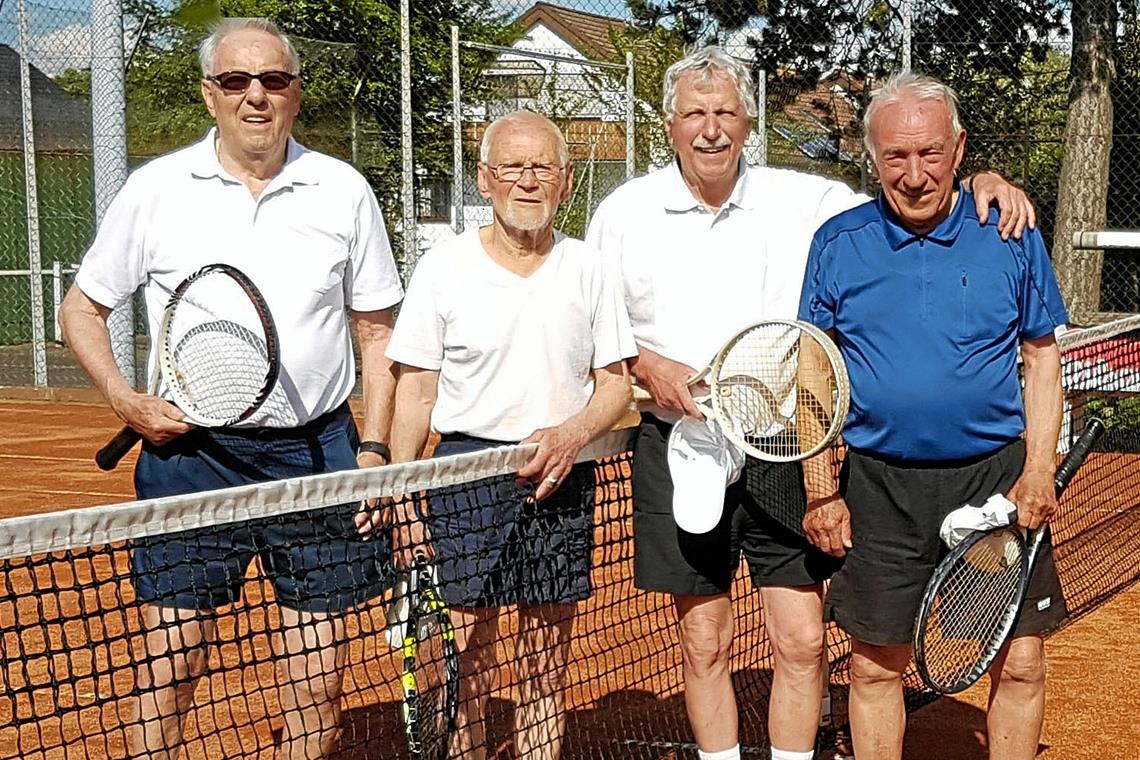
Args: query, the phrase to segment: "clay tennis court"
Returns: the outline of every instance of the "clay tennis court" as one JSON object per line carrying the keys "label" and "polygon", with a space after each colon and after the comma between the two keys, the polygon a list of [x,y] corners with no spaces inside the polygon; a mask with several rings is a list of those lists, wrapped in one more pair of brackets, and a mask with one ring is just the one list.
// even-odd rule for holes
{"label": "clay tennis court", "polygon": [[[4,678],[0,695],[0,758],[122,757],[124,753],[119,710],[131,687],[130,658],[138,623],[125,576],[126,550],[120,549],[8,563],[0,583],[0,650]],[[1092,457],[1070,490],[1069,510],[1057,522],[1059,564],[1074,606],[1092,610],[1052,637],[1049,647],[1050,685],[1045,737],[1039,757],[1051,759],[1124,757],[1140,750],[1139,658],[1140,588],[1130,585],[1140,566],[1140,463],[1133,455],[1099,454]],[[669,625],[671,617],[661,598],[635,591],[630,583],[628,463],[618,461],[601,470],[594,597],[582,606],[572,651],[569,738],[564,757],[693,757],[679,685],[679,657]],[[118,425],[112,414],[79,392],[55,401],[0,401],[0,462],[3,517],[121,501],[131,498],[130,459],[110,475],[96,470],[90,455]],[[221,643],[210,656],[215,675],[199,684],[196,708],[187,726],[187,757],[268,757],[280,720],[268,639],[277,619],[271,605],[262,605],[263,586],[256,579],[246,584],[246,600],[220,617]],[[350,648],[341,757],[402,757],[403,750],[398,715],[398,661],[381,636],[384,620],[382,606],[375,601],[350,616]],[[957,699],[944,698],[912,714],[906,758],[983,758],[985,690],[977,686]],[[740,606],[737,657],[745,747],[764,743],[763,698],[770,680],[760,611],[752,594]],[[513,706],[509,671],[500,667],[490,735],[505,745]],[[844,654],[846,645],[833,635],[832,657]],[[842,689],[835,687],[836,707],[842,709]],[[503,660],[513,645],[504,635]],[[20,596],[33,586],[42,590],[34,596]],[[1076,513],[1076,495],[1083,495],[1081,513]]]}

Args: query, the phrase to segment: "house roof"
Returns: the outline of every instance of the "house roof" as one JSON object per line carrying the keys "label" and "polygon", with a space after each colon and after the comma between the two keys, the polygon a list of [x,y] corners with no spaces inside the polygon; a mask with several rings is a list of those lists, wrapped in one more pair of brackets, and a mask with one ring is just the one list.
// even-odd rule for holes
{"label": "house roof", "polygon": [[521,15],[516,22],[524,29],[528,30],[540,23],[545,26],[588,57],[609,61],[617,57],[617,51],[612,42],[610,35],[611,31],[623,29],[626,25],[623,21],[607,16],[566,8],[546,2],[537,2]]}
{"label": "house roof", "polygon": [[[62,89],[49,77],[34,66],[29,66],[34,134],[37,151],[91,150],[91,119],[90,106]],[[21,102],[19,54],[9,46],[0,44],[0,102],[16,104]],[[21,150],[23,129],[21,108],[0,108],[0,150]]]}

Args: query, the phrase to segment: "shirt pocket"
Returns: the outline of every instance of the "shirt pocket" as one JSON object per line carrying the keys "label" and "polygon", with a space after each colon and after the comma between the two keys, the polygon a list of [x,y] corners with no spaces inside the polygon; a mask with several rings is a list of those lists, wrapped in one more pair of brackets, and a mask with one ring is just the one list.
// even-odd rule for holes
{"label": "shirt pocket", "polygon": [[992,340],[1008,334],[1010,330],[1016,331],[1019,310],[1016,288],[1012,278],[1007,271],[977,266],[962,266],[959,271],[959,281],[958,334],[963,341]]}

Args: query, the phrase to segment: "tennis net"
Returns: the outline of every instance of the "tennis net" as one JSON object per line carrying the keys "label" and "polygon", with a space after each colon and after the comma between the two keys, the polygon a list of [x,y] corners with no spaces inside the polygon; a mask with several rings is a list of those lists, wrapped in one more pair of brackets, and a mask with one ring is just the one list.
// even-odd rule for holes
{"label": "tennis net", "polygon": [[[148,664],[143,617],[130,575],[130,547],[142,539],[213,525],[237,532],[252,521],[276,523],[312,518],[314,510],[354,510],[361,499],[427,491],[428,497],[479,488],[495,494],[528,455],[508,447],[361,472],[334,473],[207,493],[0,520],[0,758],[126,758],[128,729],[138,725],[136,672]],[[619,431],[597,442],[593,472],[592,595],[580,604],[570,644],[565,695],[568,718],[563,758],[676,758],[696,756],[685,714],[672,606],[665,596],[637,591],[632,584],[632,509],[628,433]],[[1065,426],[1058,451],[1063,453],[1091,415],[1104,419],[1109,430],[1068,491],[1054,526],[1058,563],[1072,613],[1077,617],[1140,577],[1140,317],[1064,336]],[[184,758],[268,757],[283,728],[285,693],[274,663],[274,640],[284,626],[271,578],[259,562],[253,562],[243,580],[241,600],[210,615],[217,632],[206,648],[208,674],[199,681],[182,729]],[[339,758],[407,758],[400,716],[401,653],[384,636],[391,590],[352,607],[343,617],[346,637]],[[735,589],[737,623],[733,667],[741,714],[744,755],[765,756],[767,699],[771,685],[771,652],[757,595],[742,578]],[[511,663],[517,652],[518,611],[510,607],[499,627],[486,729],[488,751],[506,754],[521,693]],[[839,630],[828,628],[834,725],[844,723],[848,643]],[[908,678],[908,707],[915,708],[934,697]]]}

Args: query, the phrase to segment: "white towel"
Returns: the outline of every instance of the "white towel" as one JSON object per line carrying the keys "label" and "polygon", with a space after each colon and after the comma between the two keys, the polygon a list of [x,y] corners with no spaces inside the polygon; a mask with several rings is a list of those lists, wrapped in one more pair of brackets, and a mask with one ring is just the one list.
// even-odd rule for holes
{"label": "white towel", "polygon": [[1016,521],[1016,506],[1001,494],[995,494],[979,507],[968,505],[959,508],[947,515],[941,526],[939,535],[948,547],[952,548],[974,532],[987,530],[1008,525]]}

